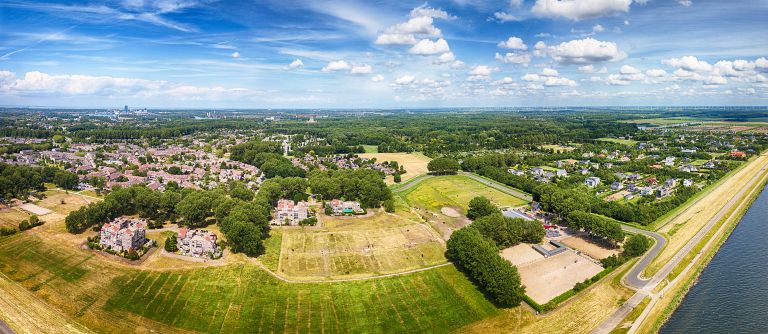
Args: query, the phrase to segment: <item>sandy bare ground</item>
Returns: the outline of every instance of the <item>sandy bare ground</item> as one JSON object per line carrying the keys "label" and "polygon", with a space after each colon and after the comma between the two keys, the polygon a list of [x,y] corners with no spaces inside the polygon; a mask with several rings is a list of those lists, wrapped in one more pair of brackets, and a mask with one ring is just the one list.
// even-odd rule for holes
{"label": "sandy bare ground", "polygon": [[449,217],[457,218],[462,216],[461,212],[456,208],[452,207],[442,207],[441,209],[441,213]]}
{"label": "sandy bare ground", "polygon": [[26,211],[39,216],[45,215],[51,213],[52,211],[43,207],[30,203],[27,203],[20,205],[19,208]]}
{"label": "sandy bare ground", "polygon": [[604,269],[592,261],[570,250],[554,256],[522,265],[518,267],[522,282],[526,287],[526,294],[539,304],[543,304],[572,288],[575,284],[593,276]]}
{"label": "sandy bare ground", "polygon": [[606,258],[612,255],[618,254],[621,250],[619,248],[613,249],[606,248],[591,241],[587,239],[583,236],[572,236],[559,240],[568,246],[585,254],[594,259],[599,260]]}
{"label": "sandy bare ground", "polygon": [[615,201],[623,199],[624,197],[625,196],[629,194],[629,191],[623,190],[605,197],[604,200],[607,201]]}
{"label": "sandy bare ground", "polygon": [[505,259],[511,262],[513,265],[518,266],[528,263],[545,259],[544,256],[532,248],[532,245],[523,243],[515,246],[504,249],[501,253],[501,256]]}

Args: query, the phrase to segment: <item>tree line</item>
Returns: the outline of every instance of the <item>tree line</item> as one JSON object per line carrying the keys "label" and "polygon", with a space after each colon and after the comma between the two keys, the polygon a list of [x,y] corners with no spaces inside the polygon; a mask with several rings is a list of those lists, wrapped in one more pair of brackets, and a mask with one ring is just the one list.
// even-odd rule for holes
{"label": "tree line", "polygon": [[19,165],[11,165],[0,163],[0,196],[7,198],[16,198],[25,199],[30,191],[37,191],[41,192],[45,190],[45,183],[52,183],[59,187],[69,190],[73,190],[77,188],[79,181],[78,176],[73,173],[53,167],[35,167]]}

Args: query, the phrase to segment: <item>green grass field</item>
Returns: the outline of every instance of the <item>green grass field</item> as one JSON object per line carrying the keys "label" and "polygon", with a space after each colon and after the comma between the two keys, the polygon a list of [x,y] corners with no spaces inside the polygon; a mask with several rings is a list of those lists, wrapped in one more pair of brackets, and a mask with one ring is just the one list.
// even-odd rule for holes
{"label": "green grass field", "polygon": [[638,142],[638,141],[626,139],[610,138],[599,138],[596,140],[600,141],[609,142],[630,146],[635,146]]}
{"label": "green grass field", "polygon": [[462,208],[465,212],[471,199],[477,196],[485,196],[499,207],[516,206],[526,205],[527,201],[513,196],[487,186],[466,176],[460,175],[454,175],[431,178],[423,181],[418,185],[408,190],[401,194],[407,202],[413,206],[418,206],[431,210],[440,211],[441,208],[446,206]]}
{"label": "green grass field", "polygon": [[164,271],[140,270],[113,264],[92,253],[69,247],[62,247],[31,234],[24,234],[0,240],[0,271],[68,315],[97,332],[175,332],[179,329],[209,333],[314,332],[364,332],[369,333],[448,332],[500,312],[465,277],[452,266],[406,275],[381,279],[340,283],[292,284],[277,280],[256,266],[245,263],[199,269]]}
{"label": "green grass field", "polygon": [[362,145],[365,151],[365,153],[378,153],[378,146],[374,145]]}

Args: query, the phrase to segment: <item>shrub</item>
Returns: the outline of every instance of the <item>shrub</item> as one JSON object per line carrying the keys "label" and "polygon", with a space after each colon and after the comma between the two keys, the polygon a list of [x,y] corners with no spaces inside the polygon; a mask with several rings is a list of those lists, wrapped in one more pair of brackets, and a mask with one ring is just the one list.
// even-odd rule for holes
{"label": "shrub", "polygon": [[497,213],[500,213],[499,209],[485,197],[481,196],[473,198],[469,203],[467,217],[474,220],[479,218]]}
{"label": "shrub", "polygon": [[383,204],[385,211],[391,213],[395,212],[395,207],[394,200],[390,199],[385,201],[384,200]]}
{"label": "shrub", "polygon": [[27,220],[23,220],[18,226],[19,231],[23,231],[27,230],[31,228],[31,226]]}
{"label": "shrub", "polygon": [[317,218],[315,217],[310,217],[300,221],[298,224],[301,226],[313,226],[317,224]]}
{"label": "shrub", "polygon": [[0,227],[0,236],[7,236],[12,235],[18,232],[16,229],[12,228]]}
{"label": "shrub", "polygon": [[168,252],[175,252],[178,250],[177,243],[177,239],[173,236],[171,236],[166,239],[164,246],[164,249]]}
{"label": "shrub", "polygon": [[128,259],[134,261],[139,259],[140,257],[138,253],[134,250],[131,250],[124,256]]}

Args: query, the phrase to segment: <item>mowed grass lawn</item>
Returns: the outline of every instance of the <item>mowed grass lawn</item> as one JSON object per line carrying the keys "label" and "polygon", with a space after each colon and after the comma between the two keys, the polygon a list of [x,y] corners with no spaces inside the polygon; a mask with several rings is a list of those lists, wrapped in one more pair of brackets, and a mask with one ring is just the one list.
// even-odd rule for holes
{"label": "mowed grass lawn", "polygon": [[503,207],[509,206],[514,207],[524,205],[528,202],[508,194],[487,186],[466,176],[460,175],[454,175],[450,176],[441,176],[428,179],[421,182],[421,183],[401,194],[406,200],[411,205],[425,208],[429,210],[440,211],[441,208],[446,206],[462,208],[466,213],[469,203],[475,196],[484,196],[498,206]]}
{"label": "mowed grass lawn", "polygon": [[254,265],[245,263],[199,269],[163,271],[140,270],[112,263],[91,253],[70,247],[60,247],[33,234],[24,234],[0,239],[0,271],[67,315],[97,332],[176,332],[180,329],[209,333],[312,332],[356,332],[379,333],[432,332],[445,333],[500,312],[452,265],[423,272],[381,279],[338,283],[294,284],[279,281]]}

